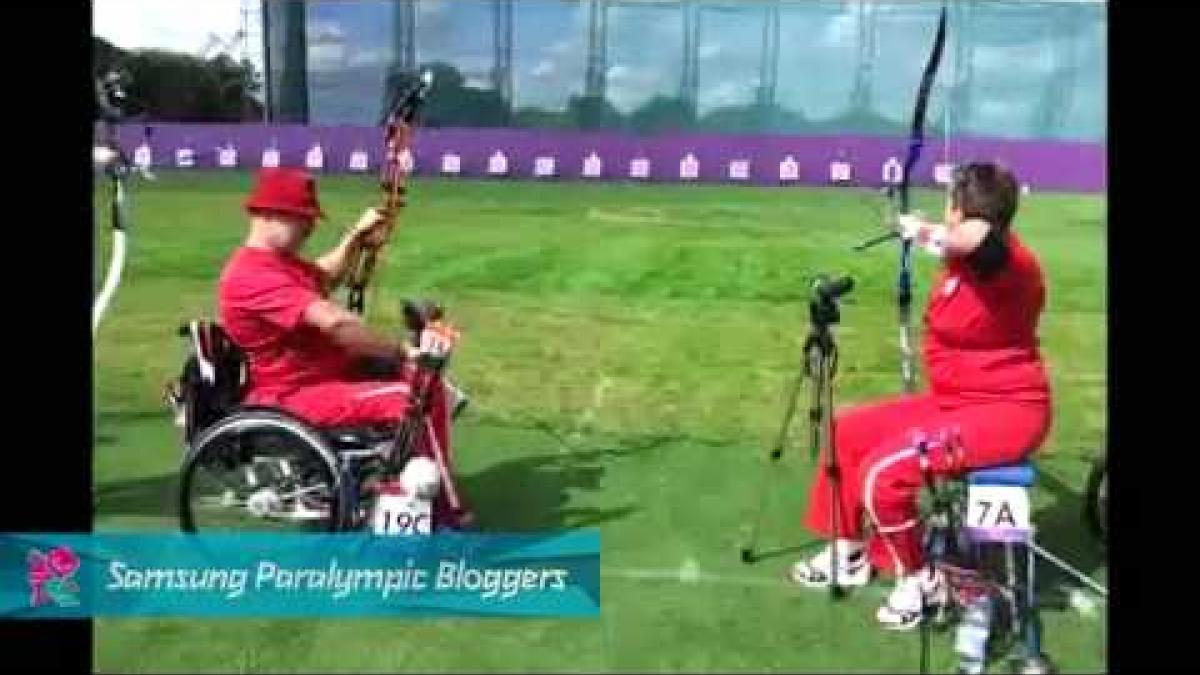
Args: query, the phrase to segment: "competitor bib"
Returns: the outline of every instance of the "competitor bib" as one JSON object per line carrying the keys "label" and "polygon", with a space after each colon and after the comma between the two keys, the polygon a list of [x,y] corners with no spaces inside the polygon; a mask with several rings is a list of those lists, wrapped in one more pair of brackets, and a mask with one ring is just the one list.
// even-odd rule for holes
{"label": "competitor bib", "polygon": [[1028,540],[1033,532],[1027,488],[1016,486],[981,485],[970,485],[968,492],[968,507],[966,525],[971,537],[977,541],[996,541],[1015,542]]}
{"label": "competitor bib", "polygon": [[374,534],[381,536],[410,536],[431,534],[433,529],[432,505],[430,501],[418,499],[402,492],[382,493],[377,499],[372,520]]}

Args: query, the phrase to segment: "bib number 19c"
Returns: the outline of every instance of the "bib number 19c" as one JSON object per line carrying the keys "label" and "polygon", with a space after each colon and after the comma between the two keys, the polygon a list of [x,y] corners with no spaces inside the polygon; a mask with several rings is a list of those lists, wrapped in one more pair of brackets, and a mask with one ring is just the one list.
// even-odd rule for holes
{"label": "bib number 19c", "polygon": [[428,501],[410,498],[402,495],[381,495],[376,505],[373,521],[373,529],[376,535],[391,536],[427,535],[432,533],[432,506]]}

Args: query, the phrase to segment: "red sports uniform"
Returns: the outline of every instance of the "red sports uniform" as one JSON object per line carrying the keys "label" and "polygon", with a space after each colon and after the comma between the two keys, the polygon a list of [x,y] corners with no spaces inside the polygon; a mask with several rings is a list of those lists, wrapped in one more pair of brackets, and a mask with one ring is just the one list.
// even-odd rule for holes
{"label": "red sports uniform", "polygon": [[870,562],[876,569],[907,575],[923,565],[917,519],[917,495],[923,481],[915,441],[926,438],[933,475],[955,475],[967,470],[1022,461],[1042,443],[1051,422],[1051,395],[1035,332],[1045,300],[1043,277],[1037,259],[1011,231],[1006,236],[1009,258],[1003,269],[984,281],[960,258],[948,258],[930,292],[925,316],[924,361],[930,384],[929,393],[903,396],[837,413],[833,432],[841,475],[841,521],[838,533],[830,532],[830,482],[820,470],[811,491],[805,525],[825,537],[862,540],[864,515],[874,526],[866,547]]}
{"label": "red sports uniform", "polygon": [[[249,368],[247,403],[280,407],[319,427],[393,425],[403,418],[411,407],[410,387],[414,381],[412,368],[394,380],[365,380],[354,373],[355,359],[318,330],[303,323],[304,312],[313,302],[324,298],[324,273],[313,263],[285,253],[242,246],[232,255],[222,274],[218,288],[219,318],[228,335],[246,352]],[[443,469],[444,483],[435,518],[455,517],[443,507],[460,504],[450,473],[449,421],[444,388],[439,377],[430,386],[430,423],[426,440],[436,440],[436,448],[427,442],[417,443],[416,453],[434,458]]]}

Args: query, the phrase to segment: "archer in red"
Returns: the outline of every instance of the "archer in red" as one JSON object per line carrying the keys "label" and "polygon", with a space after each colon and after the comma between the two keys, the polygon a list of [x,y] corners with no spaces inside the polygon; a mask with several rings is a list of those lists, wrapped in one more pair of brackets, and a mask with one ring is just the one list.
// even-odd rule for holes
{"label": "archer in red", "polygon": [[[839,585],[865,585],[875,571],[896,576],[898,585],[876,616],[884,628],[905,629],[920,624],[921,594],[936,600],[946,586],[936,571],[924,567],[917,506],[922,477],[916,444],[928,440],[930,467],[934,476],[958,475],[972,469],[1021,462],[1040,446],[1051,425],[1051,394],[1035,331],[1045,303],[1044,277],[1036,257],[1011,229],[1018,202],[1017,181],[1009,171],[991,163],[968,164],[957,174],[948,199],[944,224],[933,224],[914,216],[900,216],[901,235],[945,260],[931,288],[924,317],[924,362],[930,389],[837,412],[834,423],[834,438],[841,478],[838,495],[824,472],[818,472],[810,493],[805,525],[825,538],[838,538],[838,562],[827,548],[811,560],[796,563],[790,574],[795,582],[812,587],[828,587],[832,564],[838,564]],[[842,519],[837,532],[830,531],[830,498],[840,499]]]}
{"label": "archer in red", "polygon": [[[385,338],[368,329],[359,316],[329,301],[329,295],[346,277],[350,262],[360,247],[381,245],[390,213],[368,208],[336,247],[311,263],[298,255],[323,213],[319,205],[314,177],[301,169],[262,169],[254,189],[244,205],[250,217],[250,234],[225,265],[218,287],[219,318],[228,335],[246,353],[249,373],[246,403],[277,406],[319,427],[364,426],[394,426],[410,412],[416,372],[410,361],[416,349],[405,341]],[[439,378],[429,389],[431,407],[426,442],[418,442],[416,452],[433,458],[443,470],[443,487],[435,504],[435,522],[459,528],[470,515],[454,485],[449,434],[449,416],[445,388]],[[366,359],[396,363],[394,377],[367,376],[361,367]]]}

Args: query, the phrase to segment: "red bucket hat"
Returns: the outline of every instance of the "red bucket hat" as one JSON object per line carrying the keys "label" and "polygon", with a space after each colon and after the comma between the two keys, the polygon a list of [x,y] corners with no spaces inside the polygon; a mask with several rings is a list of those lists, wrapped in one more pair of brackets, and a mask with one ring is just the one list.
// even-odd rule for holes
{"label": "red bucket hat", "polygon": [[258,211],[275,212],[310,218],[324,218],[325,214],[321,209],[317,197],[315,178],[305,170],[290,168],[265,168],[258,172],[256,186],[243,205],[248,212]]}

